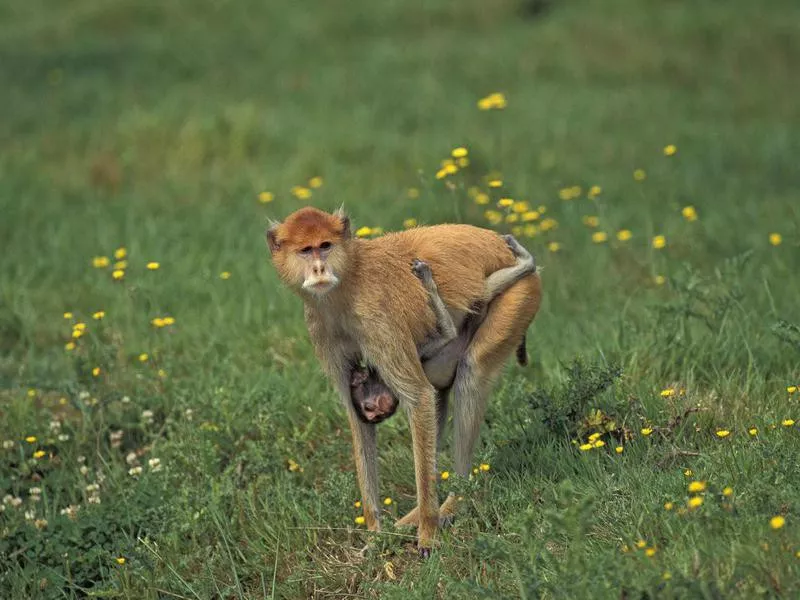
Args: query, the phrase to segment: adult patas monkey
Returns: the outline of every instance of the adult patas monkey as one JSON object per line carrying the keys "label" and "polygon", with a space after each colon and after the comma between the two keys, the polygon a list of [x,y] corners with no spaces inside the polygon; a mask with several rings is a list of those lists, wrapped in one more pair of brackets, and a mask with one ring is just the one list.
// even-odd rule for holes
{"label": "adult patas monkey", "polygon": [[484,414],[489,392],[506,359],[519,344],[540,306],[541,285],[538,273],[527,274],[492,301],[469,339],[459,336],[430,359],[426,376],[418,352],[436,323],[427,292],[409,266],[415,258],[427,262],[435,277],[439,294],[449,311],[459,331],[475,307],[483,303],[488,275],[515,264],[515,257],[505,242],[495,231],[455,224],[420,227],[367,240],[352,237],[349,219],[341,210],[331,214],[308,206],[289,215],[283,223],[274,223],[266,233],[273,263],[282,281],[303,298],[307,328],[318,359],[340,395],[347,410],[352,433],[355,461],[367,528],[379,531],[379,511],[376,426],[360,421],[350,399],[351,372],[360,359],[372,366],[408,412],[412,439],[418,505],[404,521],[418,523],[418,543],[422,556],[428,555],[437,530],[439,515],[436,487],[437,413],[446,415],[447,395],[452,387],[455,397],[453,404],[455,471],[465,478],[469,473],[473,448]]}

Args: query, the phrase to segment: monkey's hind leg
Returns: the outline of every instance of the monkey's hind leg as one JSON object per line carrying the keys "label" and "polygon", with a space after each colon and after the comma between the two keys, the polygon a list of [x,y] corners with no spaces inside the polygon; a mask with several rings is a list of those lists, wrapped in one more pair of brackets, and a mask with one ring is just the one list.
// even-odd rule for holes
{"label": "monkey's hind leg", "polygon": [[513,353],[521,337],[535,316],[540,304],[540,279],[536,277],[527,277],[516,283],[489,305],[486,317],[479,327],[457,368],[454,386],[454,400],[452,404],[454,431],[454,455],[456,474],[468,478],[474,448],[484,416],[489,395],[495,381],[499,375],[507,358]]}

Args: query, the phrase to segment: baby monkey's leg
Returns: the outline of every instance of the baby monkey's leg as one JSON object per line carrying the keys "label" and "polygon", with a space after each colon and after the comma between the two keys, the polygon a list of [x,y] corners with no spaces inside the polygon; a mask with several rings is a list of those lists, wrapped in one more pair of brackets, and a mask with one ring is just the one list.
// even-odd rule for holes
{"label": "baby monkey's leg", "polygon": [[448,343],[457,337],[458,333],[452,318],[440,296],[429,265],[425,262],[415,258],[411,265],[411,270],[420,280],[429,295],[429,301],[436,317],[436,325],[439,335],[434,339],[425,342],[418,348],[420,356],[427,356],[433,354]]}
{"label": "baby monkey's leg", "polygon": [[488,276],[486,280],[485,294],[484,298],[487,303],[490,302],[498,295],[525,276],[535,272],[536,268],[535,259],[511,234],[501,236],[504,240],[511,250],[517,260],[514,266],[505,268],[495,272]]}

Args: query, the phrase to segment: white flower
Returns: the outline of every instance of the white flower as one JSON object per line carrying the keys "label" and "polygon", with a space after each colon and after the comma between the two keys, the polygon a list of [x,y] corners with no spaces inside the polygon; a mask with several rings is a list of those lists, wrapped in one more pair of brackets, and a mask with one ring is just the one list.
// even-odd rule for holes
{"label": "white flower", "polygon": [[129,470],[129,475],[133,476],[137,476],[141,474],[143,470],[142,466],[137,466],[130,469]]}
{"label": "white flower", "polygon": [[32,510],[27,510],[29,511],[25,511],[24,516],[26,520],[33,520],[35,517],[35,512]]}
{"label": "white flower", "polygon": [[96,483],[90,483],[92,484],[88,484],[85,488],[86,492],[87,492],[91,493],[99,490],[99,485]]}
{"label": "white flower", "polygon": [[135,452],[131,452],[126,455],[126,460],[127,464],[131,465],[135,463],[136,462],[138,458],[136,453]]}
{"label": "white flower", "polygon": [[130,398],[126,395],[121,398],[121,402],[124,404],[126,404],[130,402]]}
{"label": "white flower", "polygon": [[56,432],[54,431],[58,431],[61,427],[61,422],[57,420],[52,420],[49,425],[51,431]]}
{"label": "white flower", "polygon": [[161,470],[162,467],[161,462],[159,458],[153,458],[148,461],[148,464],[154,473],[155,472]]}
{"label": "white flower", "polygon": [[4,449],[10,449],[14,447],[14,441],[10,440],[4,440],[2,444]]}
{"label": "white flower", "polygon": [[89,397],[90,397],[90,393],[89,392],[84,390],[79,393],[78,396],[80,400],[84,400]]}
{"label": "white flower", "polygon": [[82,475],[86,475],[87,474],[89,470],[87,466],[86,465],[82,465],[79,470]]}
{"label": "white flower", "polygon": [[88,503],[93,504],[100,504],[101,502],[100,497],[96,495],[93,495],[88,498]]}
{"label": "white flower", "polygon": [[64,442],[68,441],[70,438],[71,437],[67,434],[59,434],[58,439],[59,441]]}
{"label": "white flower", "polygon": [[42,493],[42,492],[41,488],[37,487],[33,487],[29,489],[29,493],[33,495],[38,495]]}

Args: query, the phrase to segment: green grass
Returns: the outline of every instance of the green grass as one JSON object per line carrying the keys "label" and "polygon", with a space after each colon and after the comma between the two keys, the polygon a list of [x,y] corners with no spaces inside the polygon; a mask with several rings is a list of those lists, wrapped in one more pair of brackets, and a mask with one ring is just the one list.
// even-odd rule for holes
{"label": "green grass", "polygon": [[[800,418],[800,394],[786,391],[800,380],[800,170],[800,84],[800,7],[792,1],[726,3],[534,0],[334,3],[88,0],[60,3],[41,0],[0,6],[0,141],[0,440],[0,493],[11,496],[0,516],[0,597],[248,598],[354,597],[707,598],[798,597],[800,585],[800,431],[781,422]],[[343,202],[357,225],[399,230],[404,221],[489,223],[467,190],[486,187],[489,173],[502,174],[501,195],[545,207],[557,228],[519,237],[543,266],[544,303],[528,337],[530,367],[509,366],[492,399],[474,462],[492,465],[467,483],[452,477],[439,485],[466,498],[431,561],[416,560],[413,532],[393,530],[392,519],[415,504],[410,436],[404,415],[380,425],[382,493],[392,498],[382,535],[370,535],[354,523],[358,497],[344,412],[311,353],[299,300],[279,284],[262,238],[267,217],[280,218],[308,202],[329,210]],[[472,165],[442,182],[433,176],[454,146],[468,146]],[[91,263],[123,245],[129,254],[124,280]],[[477,100],[499,90],[509,99],[505,110],[479,111]],[[686,511],[691,480],[708,482],[702,507]],[[325,181],[305,203],[289,193],[316,175]],[[596,245],[581,218],[594,214],[610,241]],[[76,350],[65,351],[75,321],[88,324]],[[583,452],[577,448],[598,428],[606,446]],[[580,185],[581,197],[564,202],[558,192]],[[155,329],[150,320],[173,315],[175,324]],[[690,223],[680,213],[691,204],[700,218]],[[652,248],[654,235],[666,235],[666,248]],[[631,241],[616,241],[619,229],[632,230]],[[262,190],[276,194],[273,203],[259,203]],[[775,515],[786,517],[783,529],[769,527]],[[586,196],[593,184],[604,190],[595,200]],[[60,511],[80,505],[74,519]]]}

